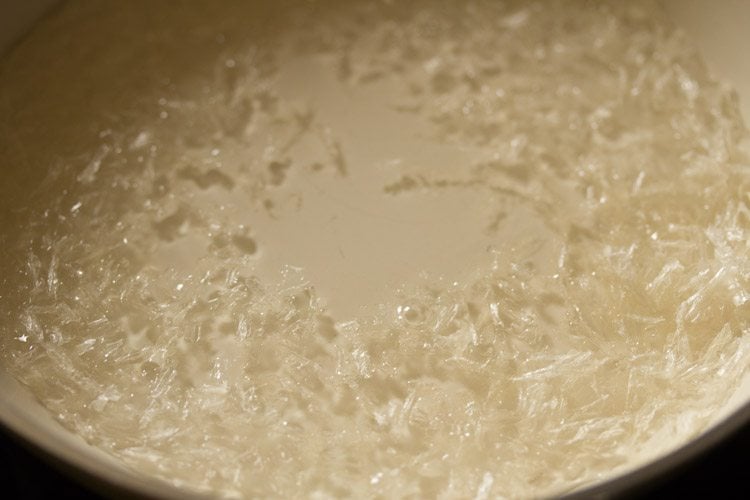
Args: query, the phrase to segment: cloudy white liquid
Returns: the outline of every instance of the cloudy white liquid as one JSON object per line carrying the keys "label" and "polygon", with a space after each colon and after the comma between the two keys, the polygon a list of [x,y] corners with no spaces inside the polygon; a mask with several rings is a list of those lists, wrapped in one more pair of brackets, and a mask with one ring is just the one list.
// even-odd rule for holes
{"label": "cloudy white liquid", "polygon": [[750,360],[750,210],[747,135],[730,90],[712,80],[686,38],[649,2],[563,2],[361,3],[309,2],[267,6],[236,2],[170,4],[73,2],[56,11],[6,57],[0,70],[0,152],[8,171],[2,189],[2,361],[64,425],[135,469],[185,488],[233,496],[511,498],[554,494],[609,477],[685,442],[705,429],[736,388]]}

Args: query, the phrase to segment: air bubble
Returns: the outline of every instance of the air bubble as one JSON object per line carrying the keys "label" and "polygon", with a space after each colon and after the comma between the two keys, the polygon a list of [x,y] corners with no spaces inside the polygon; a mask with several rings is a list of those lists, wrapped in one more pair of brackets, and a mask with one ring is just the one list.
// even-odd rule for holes
{"label": "air bubble", "polygon": [[398,318],[403,321],[411,322],[415,322],[419,320],[420,315],[417,309],[411,306],[407,305],[399,305],[396,310]]}

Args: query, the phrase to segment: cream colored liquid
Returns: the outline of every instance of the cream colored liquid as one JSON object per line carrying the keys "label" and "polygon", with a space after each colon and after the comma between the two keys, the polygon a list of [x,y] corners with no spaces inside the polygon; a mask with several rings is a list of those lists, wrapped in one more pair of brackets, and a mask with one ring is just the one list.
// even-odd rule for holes
{"label": "cream colored liquid", "polygon": [[240,2],[124,2],[108,5],[86,1],[65,4],[8,55],[0,71],[0,156],[4,163],[0,303],[2,361],[64,425],[135,469],[185,488],[232,496],[511,498],[554,494],[605,478],[682,444],[705,429],[745,375],[750,357],[750,171],[742,143],[748,138],[730,91],[712,80],[685,38],[649,2],[493,2],[273,3],[271,7]]}

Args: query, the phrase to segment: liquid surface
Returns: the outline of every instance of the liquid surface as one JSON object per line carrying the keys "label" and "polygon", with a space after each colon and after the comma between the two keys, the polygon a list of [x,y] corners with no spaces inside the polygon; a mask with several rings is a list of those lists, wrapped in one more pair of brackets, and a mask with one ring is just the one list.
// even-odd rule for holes
{"label": "liquid surface", "polygon": [[272,2],[79,2],[57,8],[0,66],[0,154],[4,177],[0,191],[0,351],[4,367],[25,383],[62,424],[134,469],[191,490],[234,496],[513,498],[555,494],[603,479],[683,444],[706,428],[750,367],[750,177],[746,133],[733,92],[713,80],[689,43],[651,2]]}

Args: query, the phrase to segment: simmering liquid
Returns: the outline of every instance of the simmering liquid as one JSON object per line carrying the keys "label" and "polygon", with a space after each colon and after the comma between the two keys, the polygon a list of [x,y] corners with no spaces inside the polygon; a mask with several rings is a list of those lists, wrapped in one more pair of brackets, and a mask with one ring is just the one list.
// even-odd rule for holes
{"label": "simmering liquid", "polygon": [[568,491],[638,465],[694,437],[709,426],[750,367],[750,171],[746,132],[732,91],[713,80],[688,40],[652,2],[427,2],[98,2],[86,0],[62,4],[6,56],[0,67],[0,260],[0,360],[63,425],[133,469],[190,490],[245,497],[463,498],[532,497]]}

